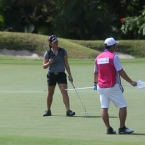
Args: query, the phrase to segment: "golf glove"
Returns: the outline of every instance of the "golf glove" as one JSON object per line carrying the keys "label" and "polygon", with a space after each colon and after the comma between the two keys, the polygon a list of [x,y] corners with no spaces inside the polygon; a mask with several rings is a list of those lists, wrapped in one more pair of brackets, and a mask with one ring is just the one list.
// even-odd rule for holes
{"label": "golf glove", "polygon": [[97,90],[97,86],[95,85],[93,88],[93,90]]}

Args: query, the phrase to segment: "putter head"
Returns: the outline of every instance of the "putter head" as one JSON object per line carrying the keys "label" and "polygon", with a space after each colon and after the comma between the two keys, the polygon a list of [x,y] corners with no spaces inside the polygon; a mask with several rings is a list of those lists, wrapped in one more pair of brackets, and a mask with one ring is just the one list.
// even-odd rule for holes
{"label": "putter head", "polygon": [[87,113],[89,112],[84,112],[85,115],[89,114]]}

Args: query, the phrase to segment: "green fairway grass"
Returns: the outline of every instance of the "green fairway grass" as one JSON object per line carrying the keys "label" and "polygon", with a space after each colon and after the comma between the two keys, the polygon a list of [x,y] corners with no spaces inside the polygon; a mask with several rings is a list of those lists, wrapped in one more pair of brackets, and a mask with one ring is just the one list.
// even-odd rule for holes
{"label": "green fairway grass", "polygon": [[[89,115],[84,115],[84,109],[79,99],[74,91],[68,91],[70,100],[71,108],[77,114],[73,117],[66,117],[66,112],[59,89],[56,87],[54,98],[51,110],[52,110],[52,116],[48,117],[44,117],[42,116],[46,108],[47,83],[46,78],[47,70],[42,69],[42,60],[40,59],[35,60],[29,59],[24,59],[12,57],[0,57],[0,145],[145,145],[145,129],[144,124],[145,120],[145,89],[138,90],[136,87],[132,87],[124,86],[125,91],[124,93],[128,106],[128,114],[126,124],[126,126],[136,131],[132,134],[128,135],[106,135],[106,129],[101,117],[101,112],[98,92],[91,89],[78,90],[78,93],[81,98],[83,103]],[[93,75],[94,59],[70,59],[69,61],[74,81],[75,88],[88,87],[93,87]],[[141,80],[145,81],[145,59],[128,59],[124,60],[121,60],[123,66],[128,75],[134,80]],[[118,109],[111,102],[109,110],[111,126],[117,131],[119,127]],[[70,82],[68,82],[68,88],[73,88]],[[122,84],[129,84],[123,80],[122,80]]]}

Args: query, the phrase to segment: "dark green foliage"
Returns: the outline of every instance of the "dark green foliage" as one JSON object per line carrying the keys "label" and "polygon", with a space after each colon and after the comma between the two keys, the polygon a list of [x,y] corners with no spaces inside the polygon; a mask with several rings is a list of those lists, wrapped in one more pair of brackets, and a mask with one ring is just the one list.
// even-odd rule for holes
{"label": "dark green foliage", "polygon": [[3,2],[4,1],[0,0],[0,31],[3,30],[4,26],[4,21],[2,13],[3,9]]}
{"label": "dark green foliage", "polygon": [[16,1],[18,0],[6,0],[4,1],[5,5],[5,10],[3,11],[3,15],[5,19],[5,31],[23,32],[28,33],[39,33],[38,30],[44,26],[51,27],[51,24],[47,21],[47,17],[51,16],[50,15],[46,15],[52,10],[48,11],[50,10],[46,8],[48,4],[52,4],[48,2],[46,0],[42,0],[40,4],[40,1],[34,0],[30,1],[24,0]]}
{"label": "dark green foliage", "polygon": [[[54,22],[56,33],[57,33],[62,37],[69,38],[84,39],[88,40],[93,39],[91,40],[100,39],[104,39],[108,36],[112,36],[116,34],[116,26],[114,25],[117,19],[115,14],[111,13],[110,12],[109,7],[104,3],[102,3],[98,0],[88,1],[90,0],[82,0],[80,1],[74,0],[72,1],[68,1],[64,3],[65,2],[59,2],[59,6],[57,10],[56,11],[57,14],[55,18],[55,24]],[[59,25],[61,27],[58,27],[58,23]],[[107,14],[110,13],[110,15]]]}
{"label": "dark green foliage", "polygon": [[144,9],[141,14],[141,15],[137,17],[138,16],[133,17],[129,17],[124,20],[122,25],[121,29],[124,34],[133,34],[133,35],[132,37],[136,39],[145,38],[145,7],[144,5]]}
{"label": "dark green foliage", "polygon": [[[20,32],[41,34],[48,35],[55,34],[59,37],[75,39],[84,40],[101,40],[111,36],[117,39],[143,39],[142,31],[144,28],[144,14],[142,14],[143,18],[140,19],[140,13],[143,9],[145,2],[144,0],[106,0],[66,0],[27,0],[0,0],[0,30],[9,31]],[[121,31],[121,27],[122,23],[120,20],[122,18],[126,18],[127,21],[129,17],[134,17],[138,19],[136,24],[134,22],[132,23],[136,25],[135,29],[131,26],[135,31],[128,34],[126,33],[123,34]]]}

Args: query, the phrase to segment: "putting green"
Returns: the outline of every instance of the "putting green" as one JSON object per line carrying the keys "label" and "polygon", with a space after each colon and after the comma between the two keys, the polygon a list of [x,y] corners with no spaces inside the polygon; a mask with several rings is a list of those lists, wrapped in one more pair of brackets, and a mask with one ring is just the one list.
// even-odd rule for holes
{"label": "putting green", "polygon": [[[145,93],[145,89],[138,90],[137,88],[125,86],[125,90],[124,94],[128,104],[128,114],[126,124],[126,126],[135,130],[134,134],[128,135],[106,135],[106,129],[102,120],[99,98],[98,92],[91,89],[82,90],[78,90],[78,92],[86,109],[89,114],[84,116],[84,109],[79,99],[74,91],[68,91],[70,99],[71,109],[76,112],[76,116],[72,117],[65,117],[65,109],[59,89],[56,86],[56,89],[52,106],[52,116],[48,117],[44,117],[42,116],[46,108],[46,100],[47,88],[46,75],[47,71],[42,69],[41,61],[34,65],[35,62],[29,60],[30,64],[0,64],[0,134],[0,145],[7,145],[12,144],[16,145],[31,144],[69,145],[77,144],[80,145],[94,144],[103,145],[122,145],[120,144],[129,145],[145,145],[145,136],[144,121],[145,111],[144,113],[145,105],[144,106],[145,99],[144,95]],[[91,87],[93,84],[93,60],[70,60],[70,65],[72,72],[75,87]],[[135,63],[127,60],[122,62],[123,67],[129,76],[134,80],[140,79],[145,81],[145,66],[141,58],[141,64],[138,59]],[[110,117],[110,122],[113,128],[117,130],[119,126],[118,109],[111,102],[109,111]],[[68,81],[68,88],[72,88],[71,84]],[[122,84],[128,84],[123,79]]]}

